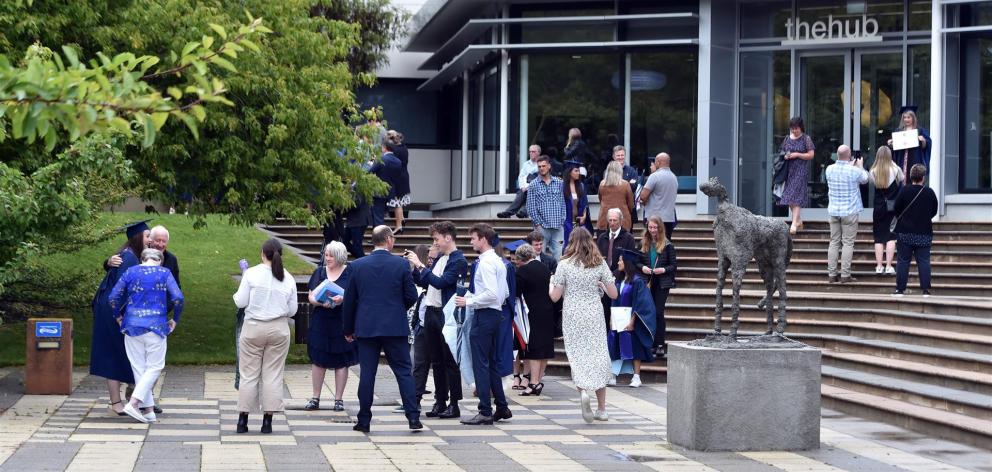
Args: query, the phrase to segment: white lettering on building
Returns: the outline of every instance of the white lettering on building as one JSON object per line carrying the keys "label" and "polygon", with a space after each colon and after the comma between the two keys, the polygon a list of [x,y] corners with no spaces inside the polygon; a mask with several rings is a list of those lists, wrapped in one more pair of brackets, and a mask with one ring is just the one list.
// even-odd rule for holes
{"label": "white lettering on building", "polygon": [[834,19],[832,15],[828,15],[826,21],[807,22],[791,18],[785,21],[787,40],[783,41],[782,45],[825,44],[835,44],[855,42],[877,42],[883,40],[879,33],[879,24],[877,20],[863,15],[859,18]]}

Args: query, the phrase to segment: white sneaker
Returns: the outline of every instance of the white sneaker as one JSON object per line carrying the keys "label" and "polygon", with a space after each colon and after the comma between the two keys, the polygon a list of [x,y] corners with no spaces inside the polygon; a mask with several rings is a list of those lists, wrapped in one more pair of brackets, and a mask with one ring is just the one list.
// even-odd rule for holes
{"label": "white sneaker", "polygon": [[157,422],[157,418],[155,413],[153,412],[155,411],[149,411],[149,413],[143,415],[144,418],[150,423],[152,423]]}
{"label": "white sneaker", "polygon": [[142,423],[148,423],[148,421],[131,403],[127,403],[123,409],[124,412],[136,420]]}
{"label": "white sneaker", "polygon": [[638,388],[642,386],[642,383],[639,375],[633,375],[632,379],[629,385],[629,387],[634,388]]}
{"label": "white sneaker", "polygon": [[895,267],[889,266],[885,269],[885,273],[888,275],[895,275],[896,273]]}
{"label": "white sneaker", "polygon": [[587,423],[591,423],[594,421],[594,417],[593,412],[591,408],[591,401],[589,396],[584,389],[580,393],[580,401],[583,420]]}
{"label": "white sneaker", "polygon": [[617,379],[615,375],[612,375],[610,380],[608,381],[607,385],[610,386],[616,386],[616,381]]}
{"label": "white sneaker", "polygon": [[884,267],[880,265],[878,265],[877,267],[876,265],[875,272],[877,274],[882,274],[884,271]]}
{"label": "white sneaker", "polygon": [[609,416],[606,410],[597,410],[594,415],[594,419],[596,420],[603,421],[607,421],[609,420]]}

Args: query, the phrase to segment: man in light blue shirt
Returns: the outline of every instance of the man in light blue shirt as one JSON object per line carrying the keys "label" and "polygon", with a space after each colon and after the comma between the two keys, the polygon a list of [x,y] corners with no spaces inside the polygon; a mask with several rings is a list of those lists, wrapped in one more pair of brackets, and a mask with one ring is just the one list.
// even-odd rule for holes
{"label": "man in light blue shirt", "polygon": [[528,187],[527,206],[528,213],[532,220],[536,230],[540,231],[544,237],[546,250],[557,260],[561,257],[564,221],[566,214],[562,180],[551,175],[551,162],[547,156],[541,156],[538,160],[538,178],[534,179]]}
{"label": "man in light blue shirt", "polygon": [[[851,148],[846,145],[842,145],[837,149],[838,161],[827,167],[825,173],[828,186],[830,229],[830,242],[828,252],[828,271],[830,283],[848,283],[856,281],[851,275],[851,265],[860,212],[863,208],[860,186],[868,182],[868,173],[864,170],[862,158],[851,161]],[[841,260],[841,268],[839,278],[837,272],[838,254]]]}
{"label": "man in light blue shirt", "polygon": [[507,209],[497,214],[497,218],[508,218],[515,214],[520,218],[528,217],[524,205],[526,204],[527,190],[530,181],[536,177],[538,173],[538,160],[541,154],[541,146],[534,144],[528,147],[528,155],[529,159],[521,164],[517,183],[518,189],[514,200]]}

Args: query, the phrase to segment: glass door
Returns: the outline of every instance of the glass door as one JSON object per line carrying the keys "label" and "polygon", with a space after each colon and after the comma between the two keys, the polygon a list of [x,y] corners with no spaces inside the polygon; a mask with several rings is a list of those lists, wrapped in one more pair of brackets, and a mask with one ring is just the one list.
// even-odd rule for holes
{"label": "glass door", "polygon": [[817,53],[804,53],[800,56],[799,115],[804,121],[806,134],[812,139],[815,147],[814,157],[810,163],[809,184],[810,212],[803,211],[804,215],[826,218],[825,208],[828,204],[827,187],[824,170],[836,160],[836,150],[841,144],[850,143],[851,129],[851,97],[849,85],[852,81],[851,52]]}
{"label": "glass door", "polygon": [[[859,113],[853,117],[855,130],[852,148],[862,152],[866,169],[870,169],[879,146],[885,145],[890,133],[897,128],[900,118],[899,111],[902,105],[903,77],[903,63],[901,50],[887,51],[855,51],[854,103],[858,104]],[[868,185],[862,188],[865,208],[871,208],[874,196],[874,186]]]}

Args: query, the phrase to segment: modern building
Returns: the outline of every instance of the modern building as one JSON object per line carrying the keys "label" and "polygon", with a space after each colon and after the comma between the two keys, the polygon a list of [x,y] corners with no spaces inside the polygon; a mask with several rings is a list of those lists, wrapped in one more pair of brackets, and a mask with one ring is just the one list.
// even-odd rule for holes
{"label": "modern building", "polygon": [[[707,0],[627,1],[427,0],[411,20],[410,36],[389,67],[380,72],[379,86],[358,94],[364,105],[383,105],[390,127],[403,131],[411,148],[411,171],[415,202],[428,203],[435,214],[449,216],[490,216],[509,201],[516,188],[517,169],[531,143],[561,157],[569,128],[580,128],[594,159],[605,158],[614,144],[625,144],[630,165],[646,171],[648,159],[663,150],[673,156],[673,170],[680,178],[679,215],[684,218],[712,213],[716,205],[695,189],[698,181],[719,176],[735,202],[758,214],[785,215],[771,203],[772,162],[793,115],[802,117],[816,146],[809,183],[812,209],[804,210],[804,218],[825,218],[827,201],[823,172],[842,143],[862,152],[869,166],[876,151],[898,126],[900,106],[917,105],[920,125],[928,130],[933,142],[929,184],[939,195],[941,219],[992,220],[992,1],[952,0]],[[872,190],[865,188],[866,218],[870,218]]]}

